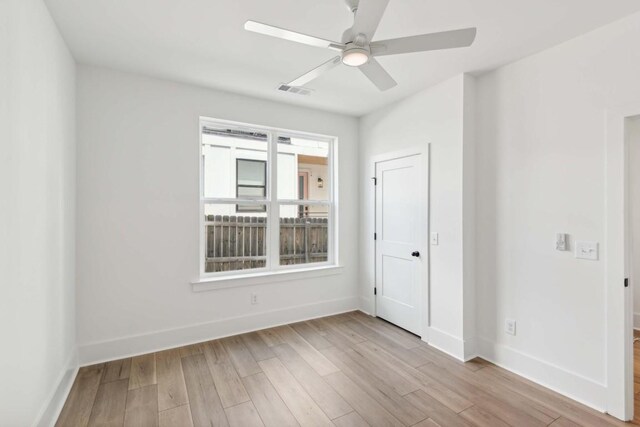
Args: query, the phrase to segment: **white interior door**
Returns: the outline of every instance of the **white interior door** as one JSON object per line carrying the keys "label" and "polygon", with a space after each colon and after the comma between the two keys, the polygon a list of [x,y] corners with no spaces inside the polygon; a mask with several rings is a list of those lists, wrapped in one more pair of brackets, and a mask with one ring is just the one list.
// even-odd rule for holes
{"label": "white interior door", "polygon": [[425,186],[422,155],[418,154],[404,157],[376,162],[376,315],[419,336],[422,331],[420,326],[422,293],[425,278],[422,270],[426,268],[427,256],[424,243],[427,217],[426,201],[427,193]]}

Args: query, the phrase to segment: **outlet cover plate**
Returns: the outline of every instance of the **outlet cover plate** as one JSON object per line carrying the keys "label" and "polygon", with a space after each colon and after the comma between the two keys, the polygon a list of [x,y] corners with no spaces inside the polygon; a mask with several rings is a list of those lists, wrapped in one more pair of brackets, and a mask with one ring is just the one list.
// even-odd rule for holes
{"label": "outlet cover plate", "polygon": [[505,319],[505,333],[515,336],[516,334],[516,321],[513,319]]}

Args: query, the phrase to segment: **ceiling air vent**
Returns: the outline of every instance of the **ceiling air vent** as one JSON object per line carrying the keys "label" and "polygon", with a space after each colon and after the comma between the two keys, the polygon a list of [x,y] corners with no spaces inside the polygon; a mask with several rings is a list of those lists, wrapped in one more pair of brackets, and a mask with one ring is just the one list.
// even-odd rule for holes
{"label": "ceiling air vent", "polygon": [[307,96],[311,95],[312,91],[312,90],[304,87],[296,86],[292,86],[285,84],[281,84],[277,87],[279,91],[288,92],[294,94],[302,95]]}

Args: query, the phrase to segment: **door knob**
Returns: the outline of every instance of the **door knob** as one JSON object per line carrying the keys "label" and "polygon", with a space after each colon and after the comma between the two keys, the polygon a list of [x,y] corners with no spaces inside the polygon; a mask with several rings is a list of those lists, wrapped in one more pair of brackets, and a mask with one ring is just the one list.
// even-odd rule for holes
{"label": "door knob", "polygon": [[419,251],[415,251],[411,253],[411,256],[415,257],[419,257],[420,255]]}

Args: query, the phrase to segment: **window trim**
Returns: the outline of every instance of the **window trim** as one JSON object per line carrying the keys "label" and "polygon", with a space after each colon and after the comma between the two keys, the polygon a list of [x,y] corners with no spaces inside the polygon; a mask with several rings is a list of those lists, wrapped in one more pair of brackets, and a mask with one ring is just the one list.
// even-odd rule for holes
{"label": "window trim", "polygon": [[[210,118],[200,116],[198,129],[199,135],[198,142],[199,159],[199,238],[199,279],[192,282],[195,291],[196,284],[206,282],[223,282],[227,279],[231,280],[245,278],[254,282],[256,277],[264,276],[271,279],[263,282],[282,280],[280,273],[289,273],[298,272],[304,275],[311,275],[315,272],[333,268],[340,272],[338,233],[339,218],[337,182],[338,182],[338,137],[299,131]],[[266,197],[261,199],[216,198],[204,197],[204,181],[203,130],[204,126],[222,126],[230,129],[259,131],[267,134],[267,162]],[[267,222],[267,259],[265,267],[251,269],[219,272],[205,272],[206,236],[204,232],[205,225],[204,208],[207,203],[224,204],[266,205]],[[328,200],[301,200],[295,199],[277,200],[277,171],[278,141],[281,134],[291,137],[306,138],[328,143],[328,181],[327,188]],[[304,264],[279,265],[279,212],[282,205],[325,205],[329,207],[328,222],[328,252],[327,261]],[[221,287],[243,286],[242,281],[238,281],[237,285],[226,285]]]}

